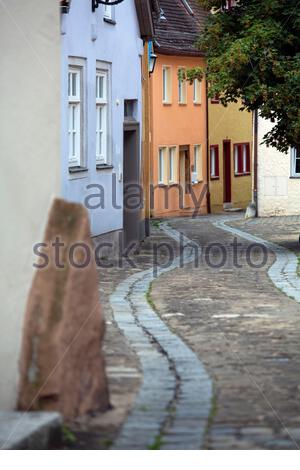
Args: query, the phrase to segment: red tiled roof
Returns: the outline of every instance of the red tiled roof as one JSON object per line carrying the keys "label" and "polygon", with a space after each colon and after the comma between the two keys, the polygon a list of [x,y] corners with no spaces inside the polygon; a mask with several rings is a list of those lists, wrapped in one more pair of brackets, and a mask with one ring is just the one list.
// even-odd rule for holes
{"label": "red tiled roof", "polygon": [[[191,7],[193,13],[186,7],[184,0],[155,0],[158,7],[154,13],[155,36],[156,50],[162,54],[175,55],[182,55],[199,56],[203,55],[195,45],[197,39],[201,30],[203,30],[208,13],[207,11],[200,7],[197,0],[187,0],[188,5]],[[163,15],[158,11],[159,7],[162,11]]]}

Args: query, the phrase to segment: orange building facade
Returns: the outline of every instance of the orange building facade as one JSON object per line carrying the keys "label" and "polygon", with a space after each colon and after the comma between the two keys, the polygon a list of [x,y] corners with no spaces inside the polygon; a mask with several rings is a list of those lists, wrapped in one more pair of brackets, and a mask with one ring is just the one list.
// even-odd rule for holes
{"label": "orange building facade", "polygon": [[158,55],[155,71],[151,79],[152,103],[151,130],[152,141],[151,150],[152,187],[151,208],[153,217],[175,216],[192,214],[195,210],[200,214],[207,213],[206,193],[207,177],[207,150],[206,97],[205,83],[196,81],[192,84],[179,80],[178,71],[203,65],[203,59],[199,57],[193,57]]}

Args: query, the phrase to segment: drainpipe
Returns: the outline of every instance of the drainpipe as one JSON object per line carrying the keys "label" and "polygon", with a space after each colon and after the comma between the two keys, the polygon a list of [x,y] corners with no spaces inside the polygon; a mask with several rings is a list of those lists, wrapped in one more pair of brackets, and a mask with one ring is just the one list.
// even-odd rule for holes
{"label": "drainpipe", "polygon": [[209,166],[209,158],[210,154],[209,147],[209,110],[208,89],[208,84],[207,80],[205,80],[206,92],[206,142],[207,170],[207,211],[209,215],[211,212],[210,189],[209,184],[210,179]]}
{"label": "drainpipe", "polygon": [[254,166],[254,170],[253,195],[253,201],[255,205],[256,209],[256,217],[258,217],[258,111],[256,111],[258,110],[254,111],[254,163],[253,161]]}

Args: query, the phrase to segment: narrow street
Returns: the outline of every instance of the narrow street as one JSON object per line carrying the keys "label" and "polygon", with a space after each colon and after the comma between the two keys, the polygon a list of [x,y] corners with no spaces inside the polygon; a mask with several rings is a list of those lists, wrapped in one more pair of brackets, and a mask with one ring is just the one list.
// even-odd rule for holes
{"label": "narrow street", "polygon": [[[299,252],[299,216],[245,221],[240,215],[171,219],[164,223],[153,222],[152,236],[121,270],[114,267],[100,269],[100,293],[107,315],[106,355],[112,407],[111,411],[85,422],[79,419],[73,431],[79,439],[74,447],[84,447],[88,438],[88,445],[102,448],[197,449],[297,449],[300,442],[300,385],[297,372],[300,366],[299,341],[299,303],[283,292],[290,287],[289,276],[293,276],[297,266],[293,264]],[[286,267],[277,287],[271,279],[269,270],[283,254],[291,265]],[[279,247],[275,254],[271,249],[253,246],[253,236]],[[182,246],[189,245],[180,258],[180,233]],[[152,268],[156,260],[160,267]]]}

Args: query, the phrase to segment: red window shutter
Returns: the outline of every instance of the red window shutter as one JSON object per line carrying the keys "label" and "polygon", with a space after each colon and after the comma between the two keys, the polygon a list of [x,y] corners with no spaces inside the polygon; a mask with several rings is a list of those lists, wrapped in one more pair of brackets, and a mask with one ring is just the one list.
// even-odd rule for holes
{"label": "red window shutter", "polygon": [[250,168],[250,144],[248,144],[250,143],[246,144],[246,172],[249,173],[250,173],[251,169]]}
{"label": "red window shutter", "polygon": [[242,145],[238,145],[238,174],[242,174],[243,172],[243,147]]}
{"label": "red window shutter", "polygon": [[219,177],[219,146],[216,146],[215,149],[215,164],[216,172],[216,176]]}

